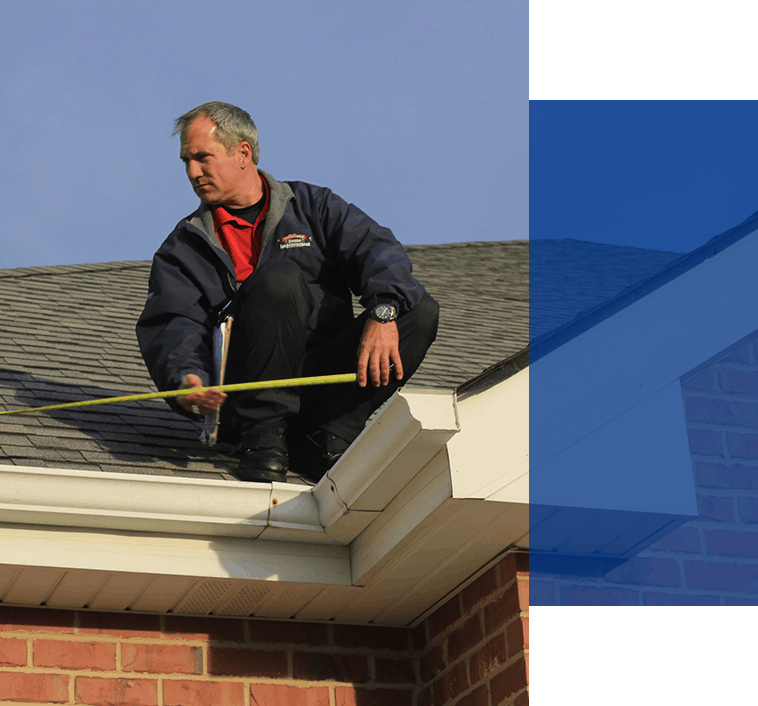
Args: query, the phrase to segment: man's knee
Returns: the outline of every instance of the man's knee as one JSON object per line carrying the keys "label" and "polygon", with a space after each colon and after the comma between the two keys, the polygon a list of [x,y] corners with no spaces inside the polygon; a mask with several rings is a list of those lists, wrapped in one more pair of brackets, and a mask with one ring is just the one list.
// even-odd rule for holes
{"label": "man's knee", "polygon": [[400,319],[400,322],[407,324],[402,328],[406,329],[405,334],[414,337],[420,344],[424,344],[428,348],[436,337],[439,319],[439,306],[435,299],[426,292],[418,305]]}

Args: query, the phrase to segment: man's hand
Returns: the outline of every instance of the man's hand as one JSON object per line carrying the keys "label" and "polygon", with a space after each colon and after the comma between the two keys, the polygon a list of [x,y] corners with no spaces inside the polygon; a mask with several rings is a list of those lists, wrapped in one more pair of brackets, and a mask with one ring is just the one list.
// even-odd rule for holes
{"label": "man's hand", "polygon": [[390,380],[390,364],[394,362],[394,370],[395,376],[399,381],[403,376],[402,363],[399,352],[399,335],[396,321],[381,323],[372,319],[368,319],[363,330],[358,350],[357,377],[358,384],[362,387],[366,386],[369,379],[374,387],[387,385]]}
{"label": "man's hand", "polygon": [[[200,414],[205,415],[218,408],[223,404],[227,397],[225,393],[216,389],[211,389],[204,392],[192,393],[185,396],[181,396],[177,398],[179,404],[188,412],[194,412],[193,406],[198,408]],[[189,374],[183,377],[182,383],[179,389],[198,388],[204,387],[201,380],[197,375]]]}

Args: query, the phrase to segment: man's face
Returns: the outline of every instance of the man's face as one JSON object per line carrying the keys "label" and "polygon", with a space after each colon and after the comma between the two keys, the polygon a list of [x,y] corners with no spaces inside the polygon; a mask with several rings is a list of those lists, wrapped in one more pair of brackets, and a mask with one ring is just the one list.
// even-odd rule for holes
{"label": "man's face", "polygon": [[216,127],[207,116],[199,116],[186,128],[181,148],[181,159],[184,163],[188,177],[196,194],[206,204],[212,206],[228,206],[235,207],[243,195],[243,171],[240,166],[239,145],[230,156],[225,146],[215,140]]}

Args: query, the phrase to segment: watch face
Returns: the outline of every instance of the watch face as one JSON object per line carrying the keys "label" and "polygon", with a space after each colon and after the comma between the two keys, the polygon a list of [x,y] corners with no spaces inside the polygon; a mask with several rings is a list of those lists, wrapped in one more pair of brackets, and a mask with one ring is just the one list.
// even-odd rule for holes
{"label": "watch face", "polygon": [[372,315],[377,321],[384,322],[392,321],[395,317],[395,309],[392,305],[386,304],[377,304],[372,311]]}

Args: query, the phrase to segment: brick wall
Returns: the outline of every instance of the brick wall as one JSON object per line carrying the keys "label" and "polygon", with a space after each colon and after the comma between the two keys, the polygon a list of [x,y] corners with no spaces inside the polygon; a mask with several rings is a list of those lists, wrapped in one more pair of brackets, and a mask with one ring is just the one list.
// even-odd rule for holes
{"label": "brick wall", "polygon": [[0,703],[156,706],[464,706],[501,706],[526,703],[528,580],[526,556],[508,556],[460,592],[415,629],[251,620],[79,612],[0,606]]}
{"label": "brick wall", "polygon": [[681,384],[699,512],[697,520],[686,523],[635,558],[600,578],[578,580],[570,577],[532,576],[532,602],[541,605],[758,605],[758,340],[757,336]]}
{"label": "brick wall", "polygon": [[97,613],[0,607],[0,702],[157,706],[411,706],[416,682],[410,629],[225,619]]}
{"label": "brick wall", "polygon": [[417,690],[417,706],[525,706],[528,702],[528,624],[529,588],[528,557],[524,554],[510,554],[465,588],[421,623],[414,631],[414,644],[417,650],[419,686]]}

